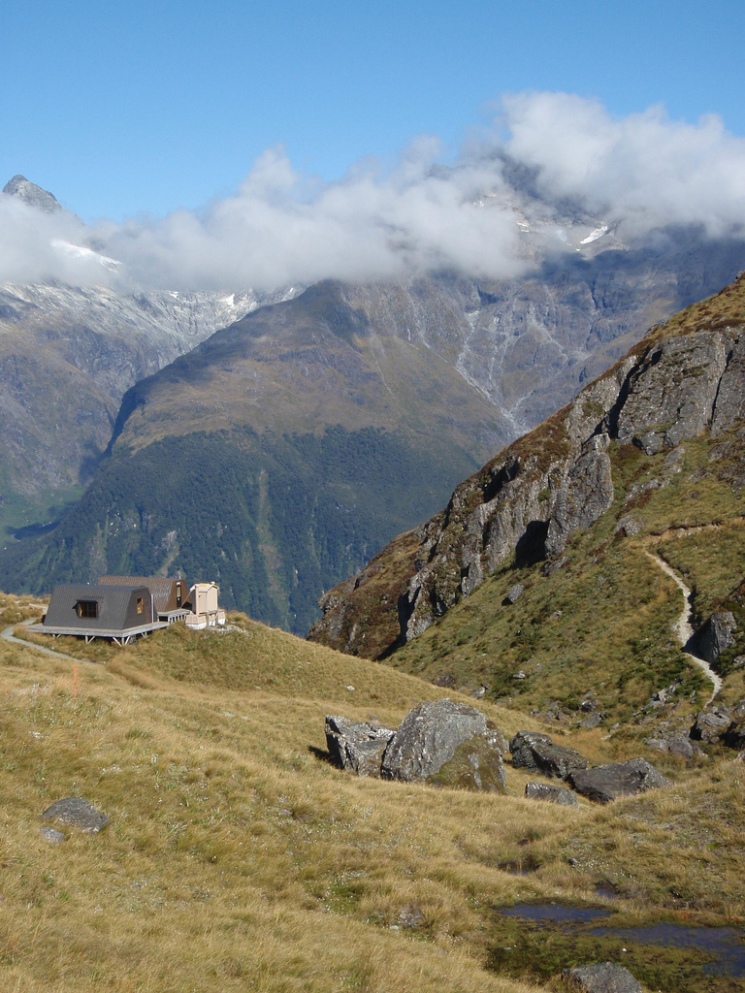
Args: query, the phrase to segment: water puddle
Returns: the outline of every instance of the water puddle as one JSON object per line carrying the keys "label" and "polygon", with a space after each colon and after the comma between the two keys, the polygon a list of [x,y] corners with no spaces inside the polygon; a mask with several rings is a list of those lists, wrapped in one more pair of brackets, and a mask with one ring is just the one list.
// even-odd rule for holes
{"label": "water puddle", "polygon": [[609,916],[609,911],[601,908],[581,907],[553,903],[542,905],[521,903],[509,908],[500,908],[499,912],[505,916],[520,917],[534,921],[548,921],[564,923],[586,923],[601,917]]}
{"label": "water puddle", "polygon": [[732,927],[694,927],[665,923],[635,927],[614,927],[594,925],[588,928],[581,927],[611,915],[611,910],[602,908],[575,906],[556,903],[542,904],[519,903],[511,907],[497,908],[500,916],[523,919],[551,930],[552,924],[559,932],[603,939],[617,939],[626,950],[638,945],[681,950],[705,955],[709,961],[698,966],[703,974],[713,977],[745,978],[745,935],[742,930]]}
{"label": "water puddle", "polygon": [[605,927],[593,927],[588,933],[602,937],[614,937],[626,943],[637,942],[641,944],[690,949],[710,955],[715,961],[704,964],[701,970],[708,975],[718,975],[739,978],[745,977],[745,945],[742,932],[734,928],[726,927],[689,927],[663,923],[646,927],[638,927],[617,929]]}

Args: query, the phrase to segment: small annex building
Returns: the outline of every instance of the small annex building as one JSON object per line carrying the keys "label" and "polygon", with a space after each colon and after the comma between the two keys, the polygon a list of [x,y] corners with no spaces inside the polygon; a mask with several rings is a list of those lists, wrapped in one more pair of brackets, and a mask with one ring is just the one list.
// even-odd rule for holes
{"label": "small annex building", "polygon": [[226,625],[226,611],[218,607],[218,600],[219,588],[215,582],[208,583],[196,583],[191,589],[190,594],[192,598],[192,611],[186,618],[186,623],[188,627],[199,629]]}
{"label": "small annex building", "polygon": [[146,585],[69,584],[55,587],[46,613],[39,628],[42,632],[54,635],[83,636],[87,642],[96,638],[107,638],[120,645],[128,644],[140,635],[168,626],[168,622],[159,619],[153,596]]}

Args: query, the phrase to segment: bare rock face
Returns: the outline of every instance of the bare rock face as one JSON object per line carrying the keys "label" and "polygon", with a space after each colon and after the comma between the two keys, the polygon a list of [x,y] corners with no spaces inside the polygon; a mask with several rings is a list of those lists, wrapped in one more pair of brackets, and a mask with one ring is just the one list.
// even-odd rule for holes
{"label": "bare rock face", "polygon": [[610,458],[607,453],[609,438],[605,433],[589,439],[578,459],[571,465],[566,480],[555,495],[545,543],[546,556],[554,557],[563,551],[570,536],[577,530],[585,530],[611,506],[614,496]]}
{"label": "bare rock face", "polygon": [[549,735],[537,732],[520,731],[511,739],[509,746],[514,767],[532,770],[552,778],[566,779],[572,771],[586,769],[589,760],[573,749],[555,744]]}
{"label": "bare rock face", "polygon": [[729,356],[727,366],[721,378],[714,408],[711,432],[713,437],[717,437],[745,418],[745,333],[735,341]]}
{"label": "bare rock face", "polygon": [[618,417],[617,436],[620,442],[634,442],[649,456],[674,447],[682,441],[696,436],[711,424],[720,381],[727,365],[729,341],[723,334],[708,332],[666,339],[650,349],[630,377],[628,395]]}
{"label": "bare rock face", "polygon": [[565,972],[570,988],[581,993],[643,993],[642,988],[631,973],[625,968],[614,963],[607,962],[572,968]]}
{"label": "bare rock face", "polygon": [[544,801],[564,806],[579,806],[576,795],[569,789],[555,785],[536,782],[531,782],[526,784],[525,793],[525,798]]}
{"label": "bare rock face", "polygon": [[107,815],[97,810],[91,803],[80,797],[68,797],[56,801],[43,812],[41,816],[46,820],[50,820],[89,834],[97,833],[107,826],[109,819]]}
{"label": "bare rock face", "polygon": [[344,769],[350,769],[362,776],[371,776],[379,778],[383,755],[395,731],[391,729],[367,722],[353,722],[343,717],[327,715],[325,721],[325,732],[328,750],[335,764]]}
{"label": "bare rock face", "polygon": [[585,770],[578,770],[569,774],[568,779],[573,788],[582,795],[596,802],[606,803],[623,796],[634,795],[651,789],[669,785],[669,781],[663,776],[648,762],[641,757],[622,763],[609,764]]}

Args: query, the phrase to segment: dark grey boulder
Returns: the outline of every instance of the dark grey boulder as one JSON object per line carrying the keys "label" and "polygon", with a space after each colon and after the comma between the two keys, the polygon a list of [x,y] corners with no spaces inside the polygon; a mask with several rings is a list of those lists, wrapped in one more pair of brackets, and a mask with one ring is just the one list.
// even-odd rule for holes
{"label": "dark grey boulder", "polygon": [[525,793],[525,798],[534,799],[566,806],[579,806],[576,795],[569,789],[555,785],[536,782],[531,782],[526,784]]}
{"label": "dark grey boulder", "polygon": [[510,588],[505,598],[505,603],[511,605],[516,603],[524,593],[524,587],[522,583],[517,583]]}
{"label": "dark grey boulder", "polygon": [[713,666],[725,650],[735,645],[735,633],[737,626],[733,613],[726,611],[713,612],[695,637],[696,654]]}
{"label": "dark grey boulder", "polygon": [[537,732],[520,731],[511,739],[509,746],[514,767],[535,771],[552,778],[566,779],[570,772],[587,768],[588,760],[574,749],[555,744],[549,735]]}
{"label": "dark grey boulder", "polygon": [[728,708],[721,706],[712,706],[698,713],[690,732],[690,737],[694,740],[715,743],[728,729],[732,720],[732,714]]}
{"label": "dark grey boulder", "polygon": [[391,729],[367,722],[354,722],[339,716],[327,715],[325,721],[325,731],[327,746],[333,762],[342,769],[350,769],[359,775],[379,777],[383,755],[394,733]]}
{"label": "dark grey boulder", "polygon": [[86,833],[97,833],[107,826],[109,819],[107,815],[97,810],[94,806],[84,799],[79,797],[69,797],[58,800],[46,809],[41,815],[43,819],[53,821]]}
{"label": "dark grey boulder", "polygon": [[605,803],[623,796],[634,795],[651,789],[669,785],[669,781],[663,776],[648,762],[641,757],[622,763],[618,763],[595,767],[591,769],[573,771],[567,779],[578,793],[596,802]]}
{"label": "dark grey boulder", "polygon": [[500,792],[506,790],[502,757],[506,747],[502,734],[481,712],[465,704],[445,699],[438,701],[421,703],[405,717],[386,749],[381,769],[383,778],[407,781],[427,781],[436,785]]}
{"label": "dark grey boulder", "polygon": [[625,967],[609,962],[605,962],[592,965],[573,968],[565,971],[570,987],[582,993],[643,993],[642,988],[632,974]]}

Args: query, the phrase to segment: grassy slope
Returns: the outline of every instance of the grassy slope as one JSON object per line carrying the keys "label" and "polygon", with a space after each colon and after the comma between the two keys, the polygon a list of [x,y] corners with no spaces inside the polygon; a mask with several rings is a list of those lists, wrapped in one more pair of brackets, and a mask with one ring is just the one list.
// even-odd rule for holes
{"label": "grassy slope", "polygon": [[[588,949],[528,940],[519,963],[496,955],[506,939],[491,908],[522,899],[597,902],[594,885],[609,880],[622,894],[616,905],[624,921],[662,914],[699,921],[743,920],[745,899],[739,866],[745,766],[716,760],[706,772],[672,768],[674,789],[598,809],[585,804],[575,811],[523,800],[525,775],[508,767],[509,796],[493,797],[362,779],[339,772],[324,761],[323,716],[328,712],[397,723],[414,702],[442,696],[444,691],[381,665],[339,655],[234,615],[241,632],[213,634],[173,628],[125,650],[59,639],[56,646],[80,656],[75,686],[72,664],[0,641],[2,720],[0,776],[3,986],[18,993],[110,988],[126,993],[236,991],[498,991],[516,993],[533,988],[505,976],[530,969],[536,977],[582,959]],[[38,817],[48,804],[65,795],[82,795],[110,814],[111,824],[99,837],[72,835],[60,846],[41,840]],[[624,754],[624,744],[588,731],[574,741],[597,761]],[[634,964],[638,975],[653,978],[657,989],[681,989],[677,965],[661,972],[650,954]],[[508,735],[534,721],[486,703],[482,707]],[[31,610],[6,597],[3,622],[15,622]],[[524,877],[499,869],[508,862],[539,867]],[[675,861],[668,858],[672,831],[679,849]],[[413,912],[419,923],[411,929],[401,926]],[[501,976],[483,967],[498,960]]]}
{"label": "grassy slope", "polygon": [[[615,504],[588,532],[577,534],[567,549],[565,565],[545,576],[542,563],[519,569],[508,564],[487,580],[479,589],[388,660],[399,669],[460,686],[486,685],[494,698],[504,698],[525,712],[542,710],[557,701],[579,721],[578,704],[591,691],[605,715],[605,728],[634,719],[641,731],[660,716],[687,728],[697,707],[708,697],[710,685],[685,658],[671,628],[684,607],[679,590],[644,553],[654,550],[684,574],[694,592],[693,606],[701,620],[742,581],[745,541],[742,498],[727,480],[718,477],[719,462],[712,454],[726,441],[703,438],[684,444],[685,453],[679,472],[668,473],[662,455],[650,459],[631,446],[611,449],[617,497]],[[679,685],[673,704],[664,708],[649,708],[651,695],[677,681]],[[728,700],[744,696],[743,674],[731,675],[723,693]],[[639,531],[628,538],[617,530],[619,519],[632,517]],[[515,605],[506,602],[507,591],[519,581],[526,589]],[[643,488],[654,480],[666,485]]]}

